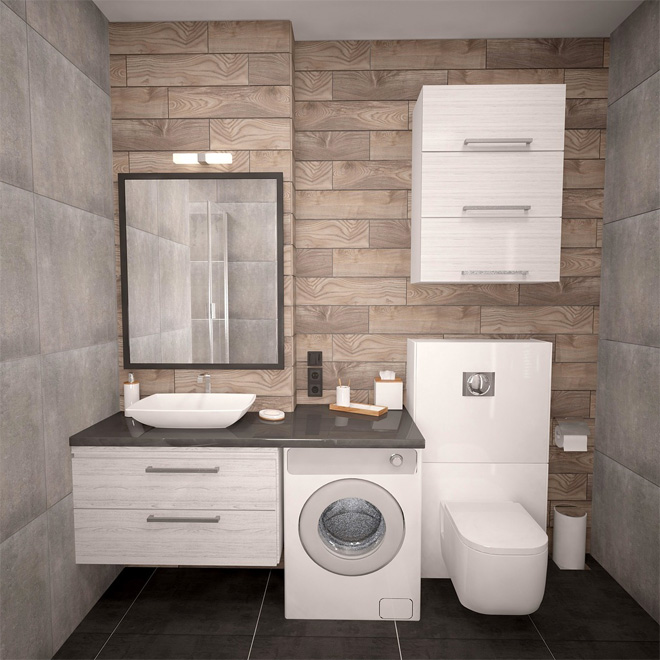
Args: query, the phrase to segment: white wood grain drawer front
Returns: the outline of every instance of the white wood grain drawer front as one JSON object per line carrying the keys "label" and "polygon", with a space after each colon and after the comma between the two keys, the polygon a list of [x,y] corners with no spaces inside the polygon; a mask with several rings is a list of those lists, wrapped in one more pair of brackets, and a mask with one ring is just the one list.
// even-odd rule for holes
{"label": "white wood grain drawer front", "polygon": [[454,282],[524,282],[559,281],[559,255],[561,236],[561,218],[518,218],[512,219],[491,217],[487,218],[426,218],[422,220],[419,252],[421,261],[421,281]]}
{"label": "white wood grain drawer front", "polygon": [[80,451],[76,447],[73,460],[73,491],[75,508],[104,509],[260,509],[271,510],[277,507],[279,475],[277,449],[255,450],[232,449],[209,451],[200,450],[199,455],[187,450],[115,451],[104,449],[97,451]]}
{"label": "white wood grain drawer front", "polygon": [[118,509],[74,509],[76,563],[83,564],[206,565],[275,566],[280,560],[280,547],[276,532],[277,524],[275,511],[166,510],[156,511],[145,509],[132,510]]}
{"label": "white wood grain drawer front", "polygon": [[507,151],[512,150],[535,151],[562,151],[564,146],[565,102],[565,84],[553,85],[480,85],[424,86],[418,102],[423,126],[422,149],[426,151]]}
{"label": "white wood grain drawer front", "polygon": [[423,152],[422,156],[421,217],[445,217],[510,216],[514,212],[522,217],[560,217],[562,204],[563,154],[559,152],[540,152],[527,154],[511,153],[488,153],[472,154],[445,152],[440,153]]}

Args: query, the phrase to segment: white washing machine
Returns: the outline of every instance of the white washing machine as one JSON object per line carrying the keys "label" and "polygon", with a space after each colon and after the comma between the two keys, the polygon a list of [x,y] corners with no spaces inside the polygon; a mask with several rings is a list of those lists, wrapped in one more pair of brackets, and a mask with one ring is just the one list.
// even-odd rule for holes
{"label": "white washing machine", "polygon": [[285,604],[285,616],[290,619],[401,620],[420,620],[421,524],[421,460],[416,449],[310,448],[290,448],[285,451],[284,492]]}

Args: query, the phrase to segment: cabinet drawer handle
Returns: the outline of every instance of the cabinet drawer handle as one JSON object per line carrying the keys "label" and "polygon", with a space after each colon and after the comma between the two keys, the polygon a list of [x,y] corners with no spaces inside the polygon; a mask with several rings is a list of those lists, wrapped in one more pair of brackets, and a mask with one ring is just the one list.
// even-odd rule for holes
{"label": "cabinet drawer handle", "polygon": [[524,144],[528,145],[533,142],[533,138],[478,138],[480,139],[472,138],[467,138],[463,141],[465,145],[474,144]]}
{"label": "cabinet drawer handle", "polygon": [[208,517],[173,517],[149,515],[145,522],[152,523],[219,523],[220,519],[220,516]]}
{"label": "cabinet drawer handle", "polygon": [[463,211],[503,210],[515,211],[513,210],[528,211],[532,209],[531,205],[468,205],[463,207]]}
{"label": "cabinet drawer handle", "polygon": [[464,270],[460,272],[463,275],[526,275],[530,272],[527,270]]}
{"label": "cabinet drawer handle", "polygon": [[218,466],[210,468],[184,468],[186,467],[177,468],[157,467],[149,466],[145,468],[145,473],[183,473],[181,474],[189,473],[219,473],[219,468]]}

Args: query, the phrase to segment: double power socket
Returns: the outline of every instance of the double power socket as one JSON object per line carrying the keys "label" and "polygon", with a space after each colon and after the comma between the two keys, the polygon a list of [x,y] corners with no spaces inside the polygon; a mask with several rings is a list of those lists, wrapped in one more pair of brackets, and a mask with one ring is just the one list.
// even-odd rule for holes
{"label": "double power socket", "polygon": [[323,397],[323,384],[322,351],[307,351],[307,389],[308,397]]}

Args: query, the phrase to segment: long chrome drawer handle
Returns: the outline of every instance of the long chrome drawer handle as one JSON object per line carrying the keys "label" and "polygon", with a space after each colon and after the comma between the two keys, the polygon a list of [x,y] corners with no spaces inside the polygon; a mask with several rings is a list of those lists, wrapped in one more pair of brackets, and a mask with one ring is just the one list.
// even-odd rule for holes
{"label": "long chrome drawer handle", "polygon": [[533,142],[533,138],[481,138],[477,139],[473,138],[467,138],[463,141],[465,145],[474,144],[503,144],[507,143],[516,144],[525,144],[529,145]]}
{"label": "long chrome drawer handle", "polygon": [[146,521],[149,523],[219,523],[220,519],[220,516],[210,517],[173,517],[149,515]]}
{"label": "long chrome drawer handle", "polygon": [[527,270],[465,270],[461,271],[461,275],[511,275],[515,274],[524,275],[528,274],[530,272]]}
{"label": "long chrome drawer handle", "polygon": [[470,205],[466,206],[463,206],[463,211],[502,210],[508,210],[512,211],[514,210],[527,211],[531,210],[531,205]]}
{"label": "long chrome drawer handle", "polygon": [[219,473],[219,468],[218,466],[210,468],[187,468],[183,467],[181,468],[177,468],[157,467],[149,466],[144,469],[146,473]]}

